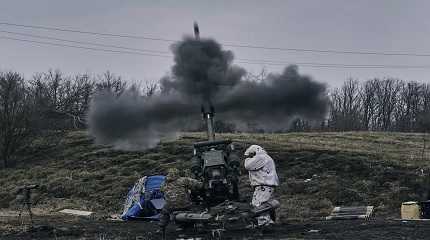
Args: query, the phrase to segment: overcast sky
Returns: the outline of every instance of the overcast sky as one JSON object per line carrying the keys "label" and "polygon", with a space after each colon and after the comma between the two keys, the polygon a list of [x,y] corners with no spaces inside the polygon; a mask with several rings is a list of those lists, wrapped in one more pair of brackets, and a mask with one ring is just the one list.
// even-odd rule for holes
{"label": "overcast sky", "polygon": [[[192,24],[195,19],[199,24],[202,37],[212,37],[223,43],[274,47],[350,51],[404,52],[423,54],[430,54],[430,23],[428,16],[430,1],[379,0],[281,0],[253,1],[249,0],[233,1],[174,0],[170,1],[68,0],[0,0],[0,22],[55,27],[88,31],[145,36],[158,38],[179,39],[185,34],[192,34]],[[102,52],[54,46],[44,46],[0,38],[0,70],[13,70],[22,73],[28,78],[34,73],[56,68],[68,74],[89,72],[95,74],[109,70],[130,80],[157,80],[169,71],[172,64],[172,58]],[[225,47],[233,51],[236,58],[291,62],[308,62],[371,65],[430,65],[430,57],[359,55],[317,53]],[[299,65],[299,72],[313,76],[317,80],[335,86],[349,77],[365,80],[374,77],[393,77],[430,83],[430,68],[413,69],[367,68],[354,69],[344,68],[315,68]],[[89,35],[24,28],[0,25],[0,31],[8,31],[81,41],[163,51],[169,51],[169,42],[107,37],[97,37]],[[263,67],[272,72],[281,72],[284,66],[237,63],[253,73],[259,72]],[[10,37],[40,41],[53,41],[13,35],[0,32],[0,37]],[[57,42],[61,44],[79,45],[75,44]]]}

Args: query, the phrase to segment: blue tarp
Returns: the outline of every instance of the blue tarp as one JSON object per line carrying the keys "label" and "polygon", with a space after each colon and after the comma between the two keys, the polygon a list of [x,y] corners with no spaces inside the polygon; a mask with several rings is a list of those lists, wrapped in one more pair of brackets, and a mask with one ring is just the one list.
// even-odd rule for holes
{"label": "blue tarp", "polygon": [[[139,205],[137,202],[132,205],[126,212],[126,213],[121,216],[123,220],[145,219],[150,220],[159,220],[159,214],[165,203],[163,194],[160,190],[161,185],[165,182],[165,176],[159,175],[155,175],[153,176],[147,176],[145,183],[144,193],[141,193],[140,198]],[[127,198],[131,198],[135,193],[134,188],[129,191]]]}

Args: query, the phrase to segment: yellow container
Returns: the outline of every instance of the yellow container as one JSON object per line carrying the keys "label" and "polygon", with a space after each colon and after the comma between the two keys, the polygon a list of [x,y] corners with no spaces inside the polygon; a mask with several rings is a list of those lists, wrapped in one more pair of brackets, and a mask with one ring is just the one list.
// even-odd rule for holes
{"label": "yellow container", "polygon": [[420,208],[417,202],[409,201],[411,202],[406,202],[402,203],[401,210],[401,218],[404,219],[420,219]]}

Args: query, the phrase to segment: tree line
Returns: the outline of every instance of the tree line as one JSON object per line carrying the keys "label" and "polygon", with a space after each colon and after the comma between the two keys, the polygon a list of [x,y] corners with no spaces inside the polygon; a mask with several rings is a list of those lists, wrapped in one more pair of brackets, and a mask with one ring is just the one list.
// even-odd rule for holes
{"label": "tree line", "polygon": [[[86,129],[86,114],[89,108],[91,98],[99,91],[109,91],[119,95],[129,88],[138,88],[143,96],[150,96],[161,90],[158,82],[135,83],[131,84],[114,74],[108,71],[100,75],[79,74],[71,76],[67,76],[59,71],[49,71],[33,75],[30,79],[25,79],[21,74],[14,72],[0,72],[0,157],[1,165],[6,167],[13,163],[15,154],[35,137],[46,131],[62,131],[72,129]],[[425,132],[430,130],[430,84],[415,82],[407,82],[395,79],[374,79],[362,82],[357,80],[349,79],[340,87],[329,91],[331,101],[330,110],[325,120],[320,123],[313,122],[301,119],[296,119],[290,128],[282,131],[388,131]],[[215,124],[217,132],[236,132],[235,126],[227,121],[217,120]],[[250,126],[250,131],[263,131],[257,128],[252,129]],[[199,130],[205,130],[203,122]]]}
{"label": "tree line", "polygon": [[[60,131],[71,129],[82,129],[86,127],[86,113],[89,107],[92,96],[98,91],[110,91],[119,95],[126,89],[132,86],[118,76],[108,71],[101,75],[91,76],[88,74],[79,74],[72,76],[67,76],[58,70],[54,71],[50,71],[33,75],[30,79],[26,79],[20,74],[16,72],[0,72],[0,166],[6,167],[13,164],[14,157],[16,152],[32,140],[36,136],[49,130]],[[143,85],[136,83],[132,87],[140,87],[147,94],[152,94],[155,92],[157,85],[152,83]]]}
{"label": "tree line", "polygon": [[421,83],[413,81],[408,82],[397,79],[389,78],[384,79],[373,79],[362,82],[353,79],[349,79],[340,87],[335,89],[329,93],[331,101],[330,111],[325,126],[326,129],[336,131],[388,131],[411,132],[427,132],[430,128],[430,84]]}

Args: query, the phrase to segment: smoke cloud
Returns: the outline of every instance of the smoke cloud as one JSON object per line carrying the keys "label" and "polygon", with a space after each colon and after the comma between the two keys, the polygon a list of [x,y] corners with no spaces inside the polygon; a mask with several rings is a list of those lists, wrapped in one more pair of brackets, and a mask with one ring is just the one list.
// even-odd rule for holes
{"label": "smoke cloud", "polygon": [[214,101],[218,93],[239,84],[246,71],[240,67],[232,65],[233,57],[233,53],[229,51],[224,51],[218,43],[210,39],[196,40],[192,38],[187,38],[172,47],[175,65],[172,68],[173,77],[169,78],[164,78],[161,82],[162,88],[168,92],[173,91],[194,100],[207,103]]}
{"label": "smoke cloud", "polygon": [[162,95],[158,95],[150,97],[142,97],[136,88],[130,88],[119,96],[109,91],[102,92],[97,94],[92,101],[88,115],[88,119],[90,134],[96,137],[97,143],[113,145],[116,149],[132,150],[144,149],[154,147],[163,138],[171,139],[178,137],[178,132],[181,128],[198,123],[198,119],[194,119],[189,117],[200,114],[198,110],[199,105],[193,105],[176,94]]}
{"label": "smoke cloud", "polygon": [[176,138],[181,129],[197,127],[200,121],[200,105],[212,104],[215,108],[218,119],[234,122],[239,126],[245,126],[249,123],[257,124],[261,128],[269,130],[287,129],[292,119],[297,116],[309,119],[320,119],[325,116],[328,106],[328,99],[325,85],[315,81],[310,77],[299,74],[297,66],[289,66],[280,74],[271,74],[263,81],[252,81],[246,80],[246,71],[242,68],[233,64],[234,57],[232,52],[223,50],[217,42],[211,39],[197,40],[187,37],[172,46],[175,63],[171,70],[171,75],[164,77],[160,80],[161,92],[150,97],[142,97],[135,88],[130,88],[119,96],[109,92],[100,93],[92,100],[88,117],[90,132],[99,143],[110,144],[120,149],[143,149],[153,147],[163,138]]}
{"label": "smoke cloud", "polygon": [[328,98],[325,84],[314,81],[311,77],[298,74],[298,66],[291,65],[285,68],[283,74],[271,74],[262,82],[242,81],[229,91],[227,91],[217,99],[216,106],[221,112],[222,117],[228,120],[230,119],[235,122],[250,123],[257,124],[259,128],[267,130],[285,130],[289,128],[290,122],[295,117],[300,117],[308,119],[322,119],[325,115],[328,109]]}

